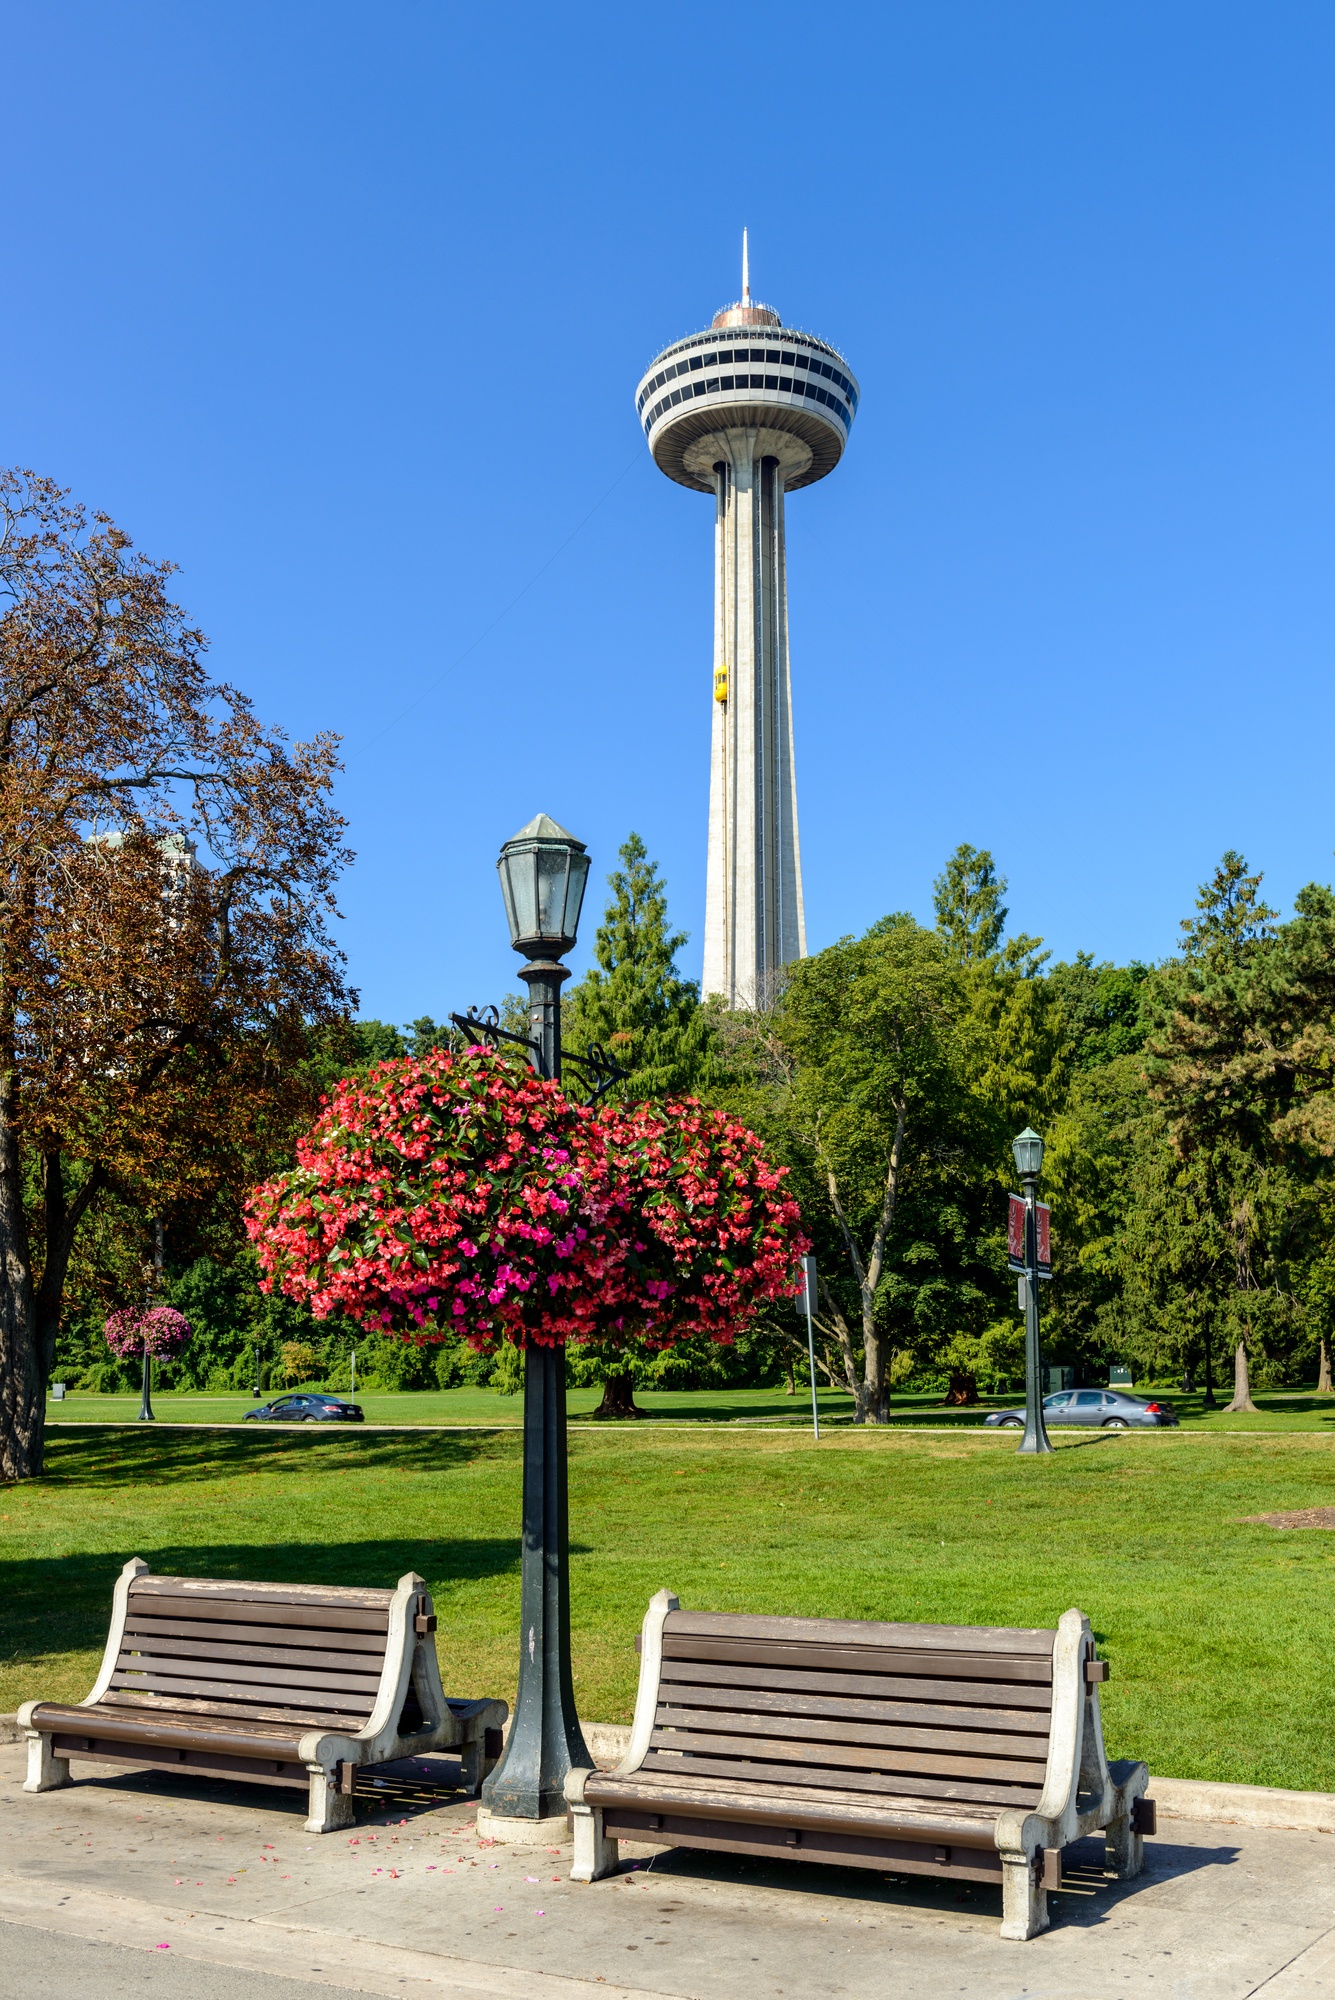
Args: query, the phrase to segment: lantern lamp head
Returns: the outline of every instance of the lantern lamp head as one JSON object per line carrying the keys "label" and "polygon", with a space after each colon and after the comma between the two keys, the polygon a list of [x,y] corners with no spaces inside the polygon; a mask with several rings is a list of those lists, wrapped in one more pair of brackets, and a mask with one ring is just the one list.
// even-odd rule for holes
{"label": "lantern lamp head", "polygon": [[1040,1172],[1044,1154],[1044,1144],[1040,1136],[1029,1126],[1012,1141],[1012,1150],[1018,1174],[1025,1179],[1036,1179]]}
{"label": "lantern lamp head", "polygon": [[497,863],[513,947],[531,959],[558,959],[574,945],[590,863],[585,846],[546,814],[540,814],[504,844]]}

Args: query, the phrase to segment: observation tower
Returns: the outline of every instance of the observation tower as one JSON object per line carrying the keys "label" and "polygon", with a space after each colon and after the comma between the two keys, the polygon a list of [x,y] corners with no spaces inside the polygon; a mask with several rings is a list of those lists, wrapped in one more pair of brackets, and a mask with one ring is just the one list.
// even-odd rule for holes
{"label": "observation tower", "polygon": [[743,232],[742,298],[716,315],[709,330],[675,342],[656,356],[637,387],[636,408],[657,466],[679,484],[714,495],[716,509],[711,780],[703,992],[721,994],[733,1009],[764,1005],[780,967],[806,954],[792,731],[786,581],[785,494],[827,476],[842,456],[858,406],[859,386],[837,350],[813,336],[786,329],[776,311],[751,299],[746,236]]}

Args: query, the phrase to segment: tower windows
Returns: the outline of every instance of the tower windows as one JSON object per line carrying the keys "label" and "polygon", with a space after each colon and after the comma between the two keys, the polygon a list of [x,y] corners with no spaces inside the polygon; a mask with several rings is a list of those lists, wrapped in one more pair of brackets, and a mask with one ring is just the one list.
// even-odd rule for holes
{"label": "tower windows", "polygon": [[[647,437],[664,414],[692,398],[751,388],[762,390],[777,390],[781,396],[804,396],[832,411],[847,431],[854,419],[846,391],[843,400],[813,382],[787,376],[709,376],[698,382],[687,382],[683,388],[674,388],[643,414]],[[828,370],[832,380],[843,381],[836,370]],[[811,372],[815,372],[815,362],[811,362]],[[645,396],[655,394],[650,387]]]}

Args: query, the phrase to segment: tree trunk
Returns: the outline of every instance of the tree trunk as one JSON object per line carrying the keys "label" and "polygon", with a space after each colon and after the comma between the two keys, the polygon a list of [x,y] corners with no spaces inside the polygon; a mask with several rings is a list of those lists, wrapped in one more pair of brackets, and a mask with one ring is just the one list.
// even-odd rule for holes
{"label": "tree trunk", "polygon": [[784,1393],[788,1396],[796,1395],[795,1364],[791,1356],[786,1363],[786,1383]]}
{"label": "tree trunk", "polygon": [[979,1392],[976,1376],[971,1370],[951,1369],[949,1376],[949,1385],[944,1401],[945,1406],[968,1406],[979,1403]]}
{"label": "tree trunk", "polygon": [[39,1477],[43,1471],[45,1379],[42,1368],[31,1269],[30,1247],[24,1206],[18,1139],[15,1124],[17,1081],[13,1065],[0,1079],[0,1481]]}
{"label": "tree trunk", "polygon": [[1233,1400],[1226,1407],[1225,1413],[1259,1413],[1251,1397],[1248,1359],[1245,1341],[1240,1339],[1235,1349],[1235,1384]]}
{"label": "tree trunk", "polygon": [[1203,1408],[1213,1410],[1219,1408],[1214,1390],[1211,1340],[1207,1331],[1204,1347],[1204,1383]]}
{"label": "tree trunk", "polygon": [[629,1370],[605,1375],[602,1401],[593,1414],[593,1418],[624,1420],[644,1417],[648,1414],[634,1403],[634,1378]]}
{"label": "tree trunk", "polygon": [[1331,1346],[1329,1336],[1323,1332],[1320,1338],[1320,1348],[1319,1369],[1317,1393],[1332,1393],[1335,1389],[1335,1384],[1332,1380],[1332,1363]]}

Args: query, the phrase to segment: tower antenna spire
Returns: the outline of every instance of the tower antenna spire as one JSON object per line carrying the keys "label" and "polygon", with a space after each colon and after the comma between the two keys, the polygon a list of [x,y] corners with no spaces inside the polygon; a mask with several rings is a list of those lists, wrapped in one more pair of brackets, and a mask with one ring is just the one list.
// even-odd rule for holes
{"label": "tower antenna spire", "polygon": [[744,227],[743,236],[742,259],[742,304],[750,304],[748,237],[748,230]]}

